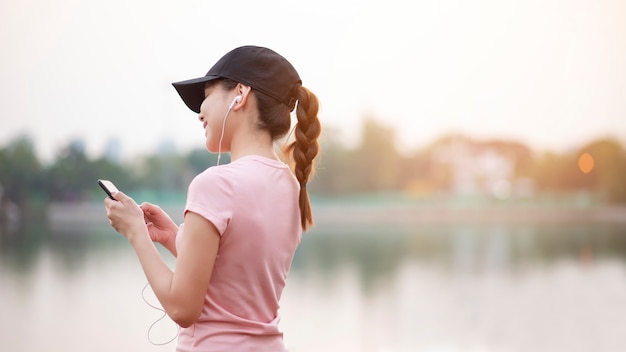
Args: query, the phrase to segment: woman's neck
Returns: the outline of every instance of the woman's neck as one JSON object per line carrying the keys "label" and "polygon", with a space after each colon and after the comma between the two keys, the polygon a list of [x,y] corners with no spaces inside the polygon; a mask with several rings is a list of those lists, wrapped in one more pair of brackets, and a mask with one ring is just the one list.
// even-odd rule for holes
{"label": "woman's neck", "polygon": [[234,161],[244,156],[251,155],[257,155],[272,159],[279,160],[279,159],[275,152],[272,139],[267,131],[265,131],[255,128],[252,130],[242,131],[234,136],[231,143],[230,154],[231,152],[231,161]]}

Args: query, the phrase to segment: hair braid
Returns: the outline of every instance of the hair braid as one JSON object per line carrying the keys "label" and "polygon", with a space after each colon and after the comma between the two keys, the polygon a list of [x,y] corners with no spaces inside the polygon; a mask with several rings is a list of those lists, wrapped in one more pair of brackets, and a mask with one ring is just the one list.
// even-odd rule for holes
{"label": "hair braid", "polygon": [[[311,206],[306,186],[314,172],[314,160],[319,151],[318,138],[321,132],[321,125],[318,117],[319,103],[317,97],[305,87],[299,86],[296,92],[297,106],[296,110],[297,122],[294,132],[296,140],[285,148],[286,156],[293,161],[293,171],[300,185],[300,189],[298,201],[301,215],[301,225],[304,231],[310,226],[314,225]],[[259,91],[253,90],[256,97],[259,111],[259,128],[268,131],[272,139],[280,138],[288,132],[290,126],[289,107],[275,99]],[[220,79],[219,81],[224,89],[229,90],[234,89],[238,82],[227,79]]]}
{"label": "hair braid", "polygon": [[296,115],[298,121],[294,131],[295,137],[295,141],[288,146],[287,151],[292,153],[292,158],[295,163],[294,168],[294,173],[300,184],[299,204],[301,215],[301,222],[303,230],[306,230],[308,226],[314,225],[311,206],[306,186],[310,178],[314,172],[314,159],[317,155],[319,151],[319,145],[318,138],[321,132],[321,125],[317,115],[319,107],[318,99],[313,93],[306,88],[302,86],[298,88],[297,95],[298,102],[296,110]]}

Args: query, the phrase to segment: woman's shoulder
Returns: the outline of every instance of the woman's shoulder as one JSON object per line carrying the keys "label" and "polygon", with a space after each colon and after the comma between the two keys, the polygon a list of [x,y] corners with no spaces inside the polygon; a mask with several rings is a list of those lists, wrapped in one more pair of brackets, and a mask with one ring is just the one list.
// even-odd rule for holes
{"label": "woman's shoulder", "polygon": [[228,165],[223,165],[221,166],[215,166],[208,168],[199,174],[194,177],[191,183],[192,185],[197,184],[207,184],[226,183],[232,178],[232,174],[231,169],[224,167]]}
{"label": "woman's shoulder", "polygon": [[195,177],[192,183],[227,184],[236,183],[258,177],[264,170],[275,169],[288,169],[287,165],[280,161],[270,159],[254,155],[250,155],[241,158],[231,163],[222,165],[209,167]]}

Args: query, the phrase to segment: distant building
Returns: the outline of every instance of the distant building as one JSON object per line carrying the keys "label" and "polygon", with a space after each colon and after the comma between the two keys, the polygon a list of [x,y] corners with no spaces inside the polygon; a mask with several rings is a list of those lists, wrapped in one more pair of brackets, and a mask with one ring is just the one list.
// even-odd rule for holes
{"label": "distant building", "polygon": [[105,145],[104,152],[104,157],[109,160],[118,164],[121,160],[121,144],[120,139],[116,137],[111,137],[113,138],[108,139]]}
{"label": "distant building", "polygon": [[85,155],[86,153],[86,144],[83,138],[73,138],[69,143],[69,149],[79,153],[80,154]]}
{"label": "distant building", "polygon": [[462,196],[485,196],[503,200],[516,196],[530,196],[535,192],[531,181],[527,179],[515,179],[515,161],[511,155],[502,151],[498,146],[478,143],[465,139],[456,140],[451,139],[444,143],[439,144],[434,151],[433,156],[434,162],[449,170],[450,184],[450,192],[455,195]]}
{"label": "distant building", "polygon": [[173,140],[169,139],[162,139],[159,143],[157,147],[157,155],[162,156],[170,156],[175,154],[176,152],[176,145]]}

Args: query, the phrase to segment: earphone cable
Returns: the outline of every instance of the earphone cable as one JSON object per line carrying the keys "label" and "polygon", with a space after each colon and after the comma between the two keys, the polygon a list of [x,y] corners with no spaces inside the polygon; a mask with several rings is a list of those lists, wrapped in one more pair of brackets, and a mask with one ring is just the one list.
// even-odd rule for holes
{"label": "earphone cable", "polygon": [[165,318],[167,314],[166,314],[165,310],[152,304],[146,299],[144,295],[145,291],[149,285],[149,283],[146,283],[141,292],[141,296],[143,300],[146,304],[152,308],[160,311],[163,313],[161,317],[154,321],[149,327],[147,331],[147,337],[150,343],[157,346],[161,346],[169,344],[177,338],[180,332],[180,326],[177,325],[177,332],[175,336],[169,340],[165,342],[161,343],[156,343],[150,338],[150,333],[153,327],[160,321]]}
{"label": "earphone cable", "polygon": [[228,109],[223,120],[223,122],[221,131],[221,135],[219,141],[218,149],[217,166],[221,165],[220,164],[221,155],[221,151],[222,143],[225,131],[225,126],[227,118],[231,110],[232,110],[233,104],[230,105]]}

